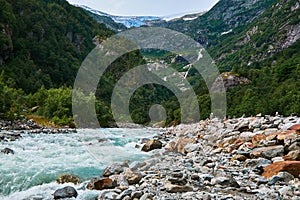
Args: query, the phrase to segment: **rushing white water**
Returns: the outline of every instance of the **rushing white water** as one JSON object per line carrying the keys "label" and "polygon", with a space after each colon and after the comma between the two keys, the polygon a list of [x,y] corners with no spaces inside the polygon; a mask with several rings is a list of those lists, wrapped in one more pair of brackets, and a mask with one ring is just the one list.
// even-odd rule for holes
{"label": "rushing white water", "polygon": [[[19,200],[26,199],[53,199],[52,195],[56,189],[60,188],[64,185],[58,185],[55,181],[59,176],[66,173],[70,174],[74,174],[85,180],[101,175],[104,168],[113,162],[128,160],[131,162],[137,160],[142,160],[148,157],[150,154],[139,151],[135,147],[139,140],[143,138],[150,138],[158,132],[157,130],[147,129],[102,129],[92,130],[86,129],[77,131],[79,133],[47,135],[43,134],[31,135],[25,135],[20,139],[14,142],[4,142],[0,143],[0,149],[7,147],[14,150],[16,154],[10,155],[0,154],[0,199]],[[89,199],[89,196],[95,197],[95,191],[84,191],[83,184],[76,186],[79,193],[78,199]],[[108,140],[99,142],[103,138],[109,139]]]}

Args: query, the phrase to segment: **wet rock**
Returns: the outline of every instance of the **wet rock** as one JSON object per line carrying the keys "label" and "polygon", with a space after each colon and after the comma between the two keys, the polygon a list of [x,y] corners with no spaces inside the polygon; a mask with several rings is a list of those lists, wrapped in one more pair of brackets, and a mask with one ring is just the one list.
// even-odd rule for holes
{"label": "wet rock", "polygon": [[162,142],[161,142],[157,140],[151,140],[149,141],[142,147],[142,151],[148,152],[153,150],[156,149],[161,149],[162,147]]}
{"label": "wet rock", "polygon": [[80,178],[74,175],[70,174],[63,174],[65,175],[61,175],[57,180],[57,183],[61,184],[68,183],[72,183],[76,185],[79,183],[81,183],[81,182]]}
{"label": "wet rock", "polygon": [[264,168],[264,172],[262,175],[267,178],[269,178],[273,176],[278,174],[280,172],[287,172],[291,174],[295,177],[299,177],[300,171],[300,161],[285,161],[283,162],[277,162],[270,165]]}
{"label": "wet rock", "polygon": [[8,142],[15,141],[20,138],[22,137],[20,133],[0,133],[0,141],[4,141]]}
{"label": "wet rock", "polygon": [[107,178],[93,178],[87,185],[87,189],[92,190],[99,190],[115,188],[117,186],[117,182],[112,180],[113,179]]}
{"label": "wet rock", "polygon": [[76,189],[70,186],[66,186],[68,187],[65,187],[61,189],[56,190],[53,195],[54,197],[54,199],[58,199],[69,198],[75,197],[75,199],[78,195],[77,191],[75,190]]}
{"label": "wet rock", "polygon": [[140,143],[143,144],[147,143],[147,142],[151,140],[148,138],[144,138],[142,139],[141,139]]}
{"label": "wet rock", "polygon": [[1,153],[8,154],[14,154],[14,151],[12,149],[8,148],[5,148],[1,150]]}
{"label": "wet rock", "polygon": [[103,176],[107,177],[114,174],[119,174],[123,172],[125,170],[123,169],[129,167],[128,163],[114,163],[112,164],[106,168],[105,169],[103,173]]}
{"label": "wet rock", "polygon": [[103,143],[108,141],[108,139],[106,138],[99,138],[98,141],[99,143]]}

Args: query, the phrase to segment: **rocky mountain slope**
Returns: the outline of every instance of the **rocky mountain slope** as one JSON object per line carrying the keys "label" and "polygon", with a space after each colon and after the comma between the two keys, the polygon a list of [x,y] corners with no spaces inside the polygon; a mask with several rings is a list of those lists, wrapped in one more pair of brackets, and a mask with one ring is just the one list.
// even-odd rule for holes
{"label": "rocky mountain slope", "polygon": [[[299,78],[300,67],[299,36],[299,26],[300,22],[299,13],[299,0],[251,1],[220,1],[217,5],[208,12],[194,20],[188,21],[181,20],[162,24],[156,24],[166,27],[181,31],[192,36],[206,47],[221,72],[230,72],[243,79],[247,78],[247,84],[240,84],[240,81],[232,81],[226,78],[231,76],[219,76],[226,82],[231,81],[229,89],[227,93],[228,114],[240,116],[244,114],[249,115],[261,112],[268,114],[274,114],[278,111],[287,115],[291,113],[300,113],[299,106],[300,98],[299,89],[300,85]],[[205,84],[198,73],[193,73],[192,69],[187,78],[194,86],[194,90],[198,93],[201,104],[209,103],[209,96]],[[202,107],[202,111],[208,117],[210,112]]]}
{"label": "rocky mountain slope", "polygon": [[192,20],[186,20],[183,18],[179,20],[166,22],[157,23],[155,26],[160,26],[168,28],[182,32],[191,36],[203,45],[207,45],[212,40],[221,35],[232,31],[232,29],[248,24],[259,17],[263,12],[275,2],[275,0],[220,0],[211,10],[204,14]]}

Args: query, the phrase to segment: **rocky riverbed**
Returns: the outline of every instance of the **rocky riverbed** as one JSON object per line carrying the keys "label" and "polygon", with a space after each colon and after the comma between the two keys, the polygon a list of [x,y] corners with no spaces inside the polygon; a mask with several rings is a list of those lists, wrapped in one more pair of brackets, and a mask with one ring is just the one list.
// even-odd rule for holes
{"label": "rocky riverbed", "polygon": [[[238,199],[300,199],[300,121],[299,117],[293,116],[284,118],[279,116],[259,116],[253,117],[221,120],[216,118],[189,125],[181,125],[169,128],[163,133],[150,140],[141,141],[141,146],[144,151],[151,151],[152,157],[142,162],[134,162],[114,163],[106,168],[102,175],[85,183],[85,190],[99,190],[98,199],[124,199],[128,200],[139,199],[145,200],[150,199]],[[66,193],[66,197],[77,197],[76,185],[74,189],[67,187],[55,192],[60,194],[53,197],[60,200]],[[64,175],[64,182],[71,182],[78,179],[71,175]]]}

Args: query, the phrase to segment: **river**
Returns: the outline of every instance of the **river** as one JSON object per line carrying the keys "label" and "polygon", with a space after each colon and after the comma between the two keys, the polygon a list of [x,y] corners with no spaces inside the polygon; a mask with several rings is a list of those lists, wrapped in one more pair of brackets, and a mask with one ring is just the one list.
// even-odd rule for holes
{"label": "river", "polygon": [[[16,154],[10,155],[0,154],[0,199],[7,200],[25,200],[53,199],[52,195],[55,190],[69,184],[57,185],[56,180],[61,174],[73,174],[79,176],[83,181],[87,181],[93,177],[100,177],[105,167],[113,162],[121,162],[125,160],[133,161],[146,159],[150,154],[141,151],[135,147],[142,138],[151,138],[160,131],[153,129],[80,129],[77,133],[63,134],[23,134],[21,139],[13,142],[0,142],[0,149],[7,147],[13,149]],[[97,191],[86,191],[83,184],[75,186],[78,191],[79,195],[76,199],[92,199],[97,195]]]}

